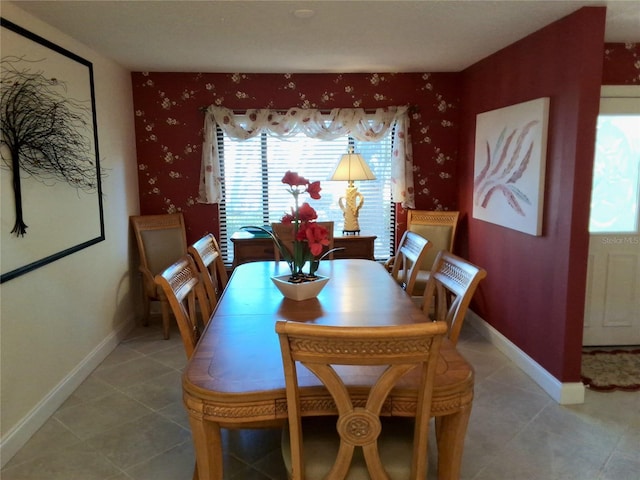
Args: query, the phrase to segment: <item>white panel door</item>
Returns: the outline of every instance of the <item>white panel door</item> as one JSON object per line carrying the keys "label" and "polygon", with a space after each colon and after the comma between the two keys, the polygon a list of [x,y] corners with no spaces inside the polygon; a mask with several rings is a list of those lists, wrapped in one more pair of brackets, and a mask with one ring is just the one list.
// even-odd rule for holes
{"label": "white panel door", "polygon": [[640,217],[639,209],[640,197],[640,86],[627,87],[603,87],[597,137],[590,221],[590,235],[583,345],[631,345],[640,344]]}

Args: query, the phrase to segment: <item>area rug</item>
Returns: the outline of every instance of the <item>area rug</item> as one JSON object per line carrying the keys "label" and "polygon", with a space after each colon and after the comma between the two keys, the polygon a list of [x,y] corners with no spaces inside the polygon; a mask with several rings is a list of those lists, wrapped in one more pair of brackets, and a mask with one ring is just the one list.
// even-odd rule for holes
{"label": "area rug", "polygon": [[634,349],[624,350],[620,349],[610,350],[589,350],[583,350],[581,373],[583,383],[590,389],[603,392],[619,390],[624,391],[640,391],[640,349]]}

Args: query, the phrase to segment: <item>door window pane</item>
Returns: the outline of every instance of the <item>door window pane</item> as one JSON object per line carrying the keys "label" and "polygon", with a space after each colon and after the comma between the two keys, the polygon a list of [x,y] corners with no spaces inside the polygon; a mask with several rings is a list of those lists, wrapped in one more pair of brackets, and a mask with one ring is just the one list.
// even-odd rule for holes
{"label": "door window pane", "polygon": [[598,118],[589,232],[594,233],[638,233],[638,209],[640,194],[640,115],[624,115],[618,116],[602,115]]}

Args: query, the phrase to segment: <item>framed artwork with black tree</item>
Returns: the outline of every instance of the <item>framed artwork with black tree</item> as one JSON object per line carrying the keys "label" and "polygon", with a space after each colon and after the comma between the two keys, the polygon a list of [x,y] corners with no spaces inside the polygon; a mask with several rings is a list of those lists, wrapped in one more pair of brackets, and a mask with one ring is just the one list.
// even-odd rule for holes
{"label": "framed artwork with black tree", "polygon": [[1,266],[0,284],[105,240],[101,179],[105,175],[100,166],[92,63],[77,55],[5,19],[0,18],[2,51],[0,76],[1,96],[0,191],[1,211],[0,224]]}

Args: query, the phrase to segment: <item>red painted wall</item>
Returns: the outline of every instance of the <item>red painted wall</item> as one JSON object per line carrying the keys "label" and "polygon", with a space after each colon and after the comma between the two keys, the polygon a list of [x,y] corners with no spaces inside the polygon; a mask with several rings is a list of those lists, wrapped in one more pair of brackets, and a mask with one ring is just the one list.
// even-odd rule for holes
{"label": "red painted wall", "polygon": [[416,207],[422,209],[455,209],[457,185],[455,175],[458,142],[459,88],[460,75],[455,73],[345,74],[212,74],[190,73],[132,73],[139,179],[140,205],[141,214],[147,214],[180,211],[184,212],[190,242],[209,232],[218,234],[217,206],[197,204],[201,151],[203,115],[199,109],[214,103],[234,109],[307,107],[311,108],[360,107],[367,109],[392,105],[413,105],[416,111],[410,119],[415,171]]}
{"label": "red painted wall", "polygon": [[[460,162],[459,167],[459,205],[466,221],[463,230],[467,242],[464,249],[470,260],[484,267],[489,272],[476,299],[476,312],[561,382],[580,381],[580,362],[588,244],[588,220],[595,131],[603,64],[605,8],[585,8],[550,25],[474,65],[463,72]],[[471,218],[475,120],[478,113],[533,99],[550,96],[550,106],[543,228],[543,236],[533,236]]]}

